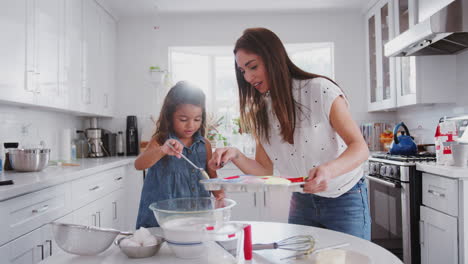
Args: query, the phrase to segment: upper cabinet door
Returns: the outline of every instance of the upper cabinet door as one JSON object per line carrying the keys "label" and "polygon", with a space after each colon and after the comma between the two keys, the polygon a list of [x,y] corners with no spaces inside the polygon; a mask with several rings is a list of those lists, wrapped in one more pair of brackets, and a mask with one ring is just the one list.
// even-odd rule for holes
{"label": "upper cabinet door", "polygon": [[70,110],[79,111],[84,111],[85,107],[85,93],[82,87],[82,73],[83,69],[82,60],[83,53],[82,52],[83,45],[82,44],[83,39],[82,28],[82,0],[64,0],[65,7],[64,10],[64,40],[60,71],[60,84],[62,89],[67,92],[67,97],[69,102],[68,107]]}
{"label": "upper cabinet door", "polygon": [[116,24],[114,20],[105,10],[101,9],[101,47],[100,51],[101,57],[101,65],[102,71],[100,77],[100,93],[98,96],[99,101],[102,103],[103,109],[103,114],[109,116],[113,116],[114,107],[113,103],[114,99],[115,89],[115,85],[114,81],[115,77],[114,73],[115,71],[116,31]]}
{"label": "upper cabinet door", "polygon": [[391,1],[381,1],[367,13],[366,20],[366,24],[368,55],[367,67],[368,69],[368,111],[387,110],[396,107],[395,86],[395,59],[384,57],[384,45],[394,36],[393,23],[393,5]]}
{"label": "upper cabinet door", "polygon": [[102,113],[102,100],[99,100],[99,80],[101,72],[100,49],[100,19],[99,8],[94,0],[83,0],[83,76],[83,83],[82,83],[85,95],[86,108],[86,112],[93,113]]}
{"label": "upper cabinet door", "polygon": [[59,49],[61,18],[61,0],[32,0],[34,7],[34,42],[35,48],[32,54],[27,55],[33,57],[35,72],[37,76],[35,88],[37,96],[37,104],[44,106],[60,108],[62,103],[60,96],[60,92],[58,84],[59,62]]}
{"label": "upper cabinet door", "polygon": [[0,42],[0,100],[32,104],[34,101],[34,92],[26,90],[29,88],[25,85],[25,75],[34,76],[32,72],[26,72],[26,67],[25,63],[26,59],[26,23],[31,22],[26,16],[27,6],[28,2],[25,0],[17,0],[13,1],[0,1],[0,30],[2,38]]}
{"label": "upper cabinet door", "polygon": [[[443,56],[418,56],[390,58],[395,60],[395,77],[396,83],[395,87],[397,107],[400,107],[419,104],[446,103],[454,102],[456,97],[456,58],[453,54]],[[395,36],[403,33],[418,23],[418,9],[416,0],[394,0],[394,20]]]}

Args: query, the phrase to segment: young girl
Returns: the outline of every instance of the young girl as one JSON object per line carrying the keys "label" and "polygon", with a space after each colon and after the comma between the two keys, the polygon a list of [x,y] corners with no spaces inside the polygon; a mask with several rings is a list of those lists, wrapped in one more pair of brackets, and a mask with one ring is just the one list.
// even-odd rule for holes
{"label": "young girl", "polygon": [[[205,169],[211,178],[216,178],[216,172],[207,168],[207,161],[211,159],[212,151],[209,141],[204,138],[206,118],[205,103],[205,95],[201,90],[190,85],[186,82],[178,82],[169,92],[165,98],[157,124],[157,128],[146,150],[138,156],[135,162],[135,169],[140,170],[149,168],[142,190],[136,228],[145,227],[155,227],[159,226],[153,213],[149,208],[150,204],[162,200],[187,197],[209,197],[210,195],[199,182],[203,177],[199,171],[191,166],[188,162],[181,158],[180,153],[182,153],[196,165]],[[213,192],[216,199],[224,198],[224,192]],[[173,151],[168,145],[173,146]]]}

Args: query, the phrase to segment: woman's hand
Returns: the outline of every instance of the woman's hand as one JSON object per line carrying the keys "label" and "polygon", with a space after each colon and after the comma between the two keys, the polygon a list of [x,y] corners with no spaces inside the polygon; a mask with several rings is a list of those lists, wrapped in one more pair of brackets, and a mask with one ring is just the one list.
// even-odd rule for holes
{"label": "woman's hand", "polygon": [[306,178],[303,190],[308,193],[317,193],[325,191],[328,189],[328,183],[331,178],[332,180],[332,175],[330,170],[324,165],[322,165],[317,167],[310,170],[309,173],[308,177]]}
{"label": "woman's hand", "polygon": [[221,168],[230,161],[238,158],[240,154],[239,155],[240,151],[236,148],[232,147],[227,147],[223,148],[220,148],[216,149],[212,156],[212,157],[208,163],[209,168],[214,169],[212,170],[217,170]]}
{"label": "woman's hand", "polygon": [[[178,158],[182,158],[181,157],[180,153],[182,153],[184,147],[183,144],[178,141],[174,139],[168,139],[160,148],[162,152],[168,155],[175,156]],[[171,145],[172,147],[172,148],[170,147]]]}

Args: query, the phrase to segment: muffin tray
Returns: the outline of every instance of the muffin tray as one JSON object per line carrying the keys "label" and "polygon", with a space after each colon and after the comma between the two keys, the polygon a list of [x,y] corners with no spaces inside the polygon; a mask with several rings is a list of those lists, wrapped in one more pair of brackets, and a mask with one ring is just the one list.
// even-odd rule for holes
{"label": "muffin tray", "polygon": [[275,176],[264,176],[242,175],[237,175],[221,178],[217,178],[202,180],[200,181],[204,186],[206,190],[211,191],[224,190],[227,192],[255,192],[278,191],[303,192],[304,177],[295,178]]}

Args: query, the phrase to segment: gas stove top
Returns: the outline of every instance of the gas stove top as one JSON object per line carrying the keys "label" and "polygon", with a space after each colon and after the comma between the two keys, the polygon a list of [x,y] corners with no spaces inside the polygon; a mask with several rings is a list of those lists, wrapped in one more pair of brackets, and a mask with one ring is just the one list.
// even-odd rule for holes
{"label": "gas stove top", "polygon": [[393,155],[386,153],[376,153],[372,155],[372,158],[397,161],[406,162],[431,162],[436,161],[436,158],[435,153],[424,153],[418,154],[414,156],[397,155]]}

